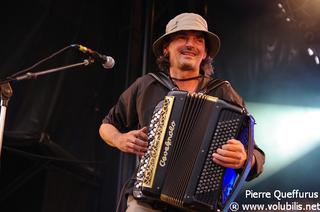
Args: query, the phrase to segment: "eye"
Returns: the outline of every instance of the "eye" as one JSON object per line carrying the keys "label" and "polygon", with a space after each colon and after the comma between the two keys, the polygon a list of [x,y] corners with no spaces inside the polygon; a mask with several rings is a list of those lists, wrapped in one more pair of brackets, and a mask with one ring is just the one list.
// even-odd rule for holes
{"label": "eye", "polygon": [[196,39],[197,43],[201,43],[201,44],[205,42],[205,39],[202,37],[197,37]]}

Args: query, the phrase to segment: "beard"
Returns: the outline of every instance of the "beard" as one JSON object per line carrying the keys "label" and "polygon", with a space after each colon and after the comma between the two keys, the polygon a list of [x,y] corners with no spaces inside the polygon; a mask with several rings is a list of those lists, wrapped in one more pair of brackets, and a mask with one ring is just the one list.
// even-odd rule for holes
{"label": "beard", "polygon": [[[189,70],[193,70],[197,67],[193,67],[195,66],[194,62],[186,60],[185,60],[182,55],[182,57],[180,61],[180,69],[183,70],[187,71]],[[180,53],[181,55],[190,54],[194,56],[194,57],[198,55],[199,53],[200,52],[196,49],[192,47],[185,47],[181,49],[180,48]]]}
{"label": "beard", "polygon": [[184,71],[187,71],[195,69],[194,68],[194,66],[192,64],[188,63],[183,63],[182,65],[181,63],[180,69]]}

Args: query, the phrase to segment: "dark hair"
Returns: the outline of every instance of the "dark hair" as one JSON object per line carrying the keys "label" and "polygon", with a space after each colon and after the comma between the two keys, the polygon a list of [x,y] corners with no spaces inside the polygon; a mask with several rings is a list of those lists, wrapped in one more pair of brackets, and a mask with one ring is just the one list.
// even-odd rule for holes
{"label": "dark hair", "polygon": [[[208,56],[201,62],[200,67],[200,74],[203,74],[207,76],[212,76],[214,72],[214,68],[212,64],[213,60],[210,56]],[[156,60],[156,62],[160,71],[164,72],[169,74],[170,63],[169,62],[169,56],[160,55]]]}

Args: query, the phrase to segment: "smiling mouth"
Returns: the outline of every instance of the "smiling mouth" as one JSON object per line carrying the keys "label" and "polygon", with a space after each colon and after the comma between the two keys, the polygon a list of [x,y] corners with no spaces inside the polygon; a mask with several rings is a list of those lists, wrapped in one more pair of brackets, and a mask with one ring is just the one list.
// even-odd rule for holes
{"label": "smiling mouth", "polygon": [[198,55],[194,52],[192,51],[188,51],[184,50],[180,52],[182,55],[189,56],[195,56]]}

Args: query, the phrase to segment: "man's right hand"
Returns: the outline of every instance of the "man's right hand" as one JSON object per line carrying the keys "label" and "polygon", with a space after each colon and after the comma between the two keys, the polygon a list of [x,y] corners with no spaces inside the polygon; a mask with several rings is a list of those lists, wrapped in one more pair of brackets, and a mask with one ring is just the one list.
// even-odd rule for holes
{"label": "man's right hand", "polygon": [[147,128],[148,127],[144,127],[138,130],[133,130],[126,133],[116,133],[113,137],[113,144],[119,149],[124,152],[135,154],[142,157],[147,150],[148,145]]}

